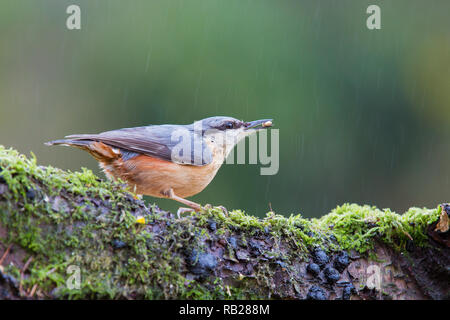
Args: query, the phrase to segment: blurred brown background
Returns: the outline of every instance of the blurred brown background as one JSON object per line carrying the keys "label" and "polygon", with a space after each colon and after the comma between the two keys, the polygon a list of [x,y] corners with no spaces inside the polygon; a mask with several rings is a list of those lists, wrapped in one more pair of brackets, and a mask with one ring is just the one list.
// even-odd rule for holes
{"label": "blurred brown background", "polygon": [[[450,18],[450,2],[411,0],[381,1],[216,1],[212,0],[196,1],[118,1],[3,0],[0,5],[0,143],[28,154],[33,151],[41,164],[76,170],[84,166],[99,172],[96,162],[87,154],[79,150],[44,146],[43,142],[75,133],[95,133],[116,128],[166,123],[189,123],[212,115],[227,115],[246,120],[274,117],[275,127],[280,129],[280,170],[276,176],[260,176],[257,165],[225,165],[207,189],[192,199],[199,202],[245,209],[248,213],[260,216],[267,212],[269,201],[278,214],[302,213],[306,217],[320,216],[339,204],[346,202],[366,203],[401,211],[411,206],[433,206],[450,198]],[[373,31],[366,29],[366,9],[370,3],[380,5],[382,29]],[[74,3],[81,7],[81,30],[71,31],[66,28],[66,7]],[[173,210],[178,206],[171,201],[157,200],[160,207]]]}

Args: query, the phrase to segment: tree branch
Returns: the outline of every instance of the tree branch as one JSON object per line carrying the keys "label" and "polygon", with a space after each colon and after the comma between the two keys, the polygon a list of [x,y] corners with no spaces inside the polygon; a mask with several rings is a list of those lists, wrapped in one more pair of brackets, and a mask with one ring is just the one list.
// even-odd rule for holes
{"label": "tree branch", "polygon": [[285,217],[271,212],[262,220],[235,209],[227,214],[216,208],[185,216],[180,219],[154,205],[149,206],[129,193],[121,183],[100,180],[91,171],[71,172],[37,165],[34,158],[28,159],[14,151],[0,146],[0,298],[23,299],[68,298],[187,299],[224,299],[255,298],[312,299],[449,299],[448,283],[449,275],[448,205],[441,205],[434,209],[413,208],[402,215],[372,207],[346,204],[319,219],[305,219],[300,216]]}

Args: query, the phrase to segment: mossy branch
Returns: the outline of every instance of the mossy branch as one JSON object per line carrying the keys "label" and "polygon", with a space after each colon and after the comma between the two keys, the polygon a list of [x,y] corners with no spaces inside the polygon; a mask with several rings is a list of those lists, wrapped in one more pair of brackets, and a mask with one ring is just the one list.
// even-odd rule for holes
{"label": "mossy branch", "polygon": [[402,215],[368,206],[345,204],[319,219],[305,219],[298,215],[287,217],[270,212],[262,220],[235,209],[227,214],[216,208],[178,218],[170,213],[136,199],[121,183],[101,180],[90,171],[72,172],[37,165],[34,156],[30,159],[0,145],[0,298],[44,298],[219,299],[257,298],[332,299],[414,299],[421,298],[448,299],[449,259],[448,232],[442,222],[450,210],[446,204],[433,209],[412,208]]}

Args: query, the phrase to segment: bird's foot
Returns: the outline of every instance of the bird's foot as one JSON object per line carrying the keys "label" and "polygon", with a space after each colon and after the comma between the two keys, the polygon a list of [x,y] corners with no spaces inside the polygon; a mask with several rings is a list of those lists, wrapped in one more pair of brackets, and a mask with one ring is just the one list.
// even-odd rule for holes
{"label": "bird's foot", "polygon": [[192,208],[190,208],[180,207],[177,211],[177,215],[178,219],[181,219],[181,214],[189,212],[196,212],[196,210]]}
{"label": "bird's foot", "polygon": [[225,215],[226,216],[228,217],[229,216],[227,208],[223,207],[225,206],[220,205],[215,208],[218,208],[222,210],[222,211]]}
{"label": "bird's foot", "polygon": [[211,204],[206,204],[204,207],[204,209],[211,209],[215,208],[220,209],[227,217],[228,215],[228,210],[223,206],[222,205],[216,206],[213,207]]}

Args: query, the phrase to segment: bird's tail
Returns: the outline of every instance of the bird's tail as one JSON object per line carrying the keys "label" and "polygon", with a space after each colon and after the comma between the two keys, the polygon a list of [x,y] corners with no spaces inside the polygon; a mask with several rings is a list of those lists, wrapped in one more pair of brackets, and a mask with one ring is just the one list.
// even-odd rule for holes
{"label": "bird's tail", "polygon": [[58,139],[60,140],[55,140],[44,143],[48,146],[57,145],[61,145],[78,147],[83,149],[87,148],[92,141],[84,140],[63,139]]}
{"label": "bird's tail", "polygon": [[46,142],[45,145],[51,146],[55,145],[59,145],[75,147],[84,150],[88,152],[95,158],[99,161],[109,161],[117,159],[120,154],[120,152],[105,144],[101,142],[92,140],[85,139],[85,140],[72,139],[63,139]]}

